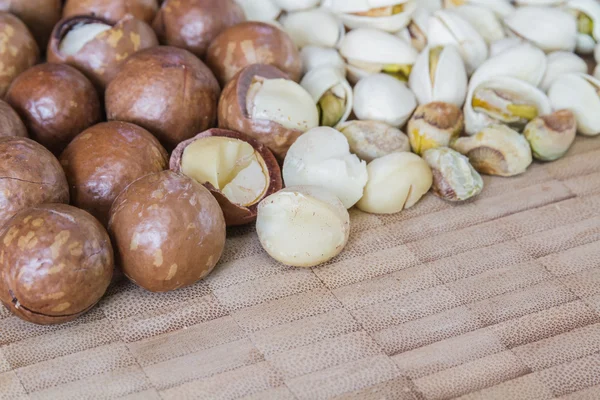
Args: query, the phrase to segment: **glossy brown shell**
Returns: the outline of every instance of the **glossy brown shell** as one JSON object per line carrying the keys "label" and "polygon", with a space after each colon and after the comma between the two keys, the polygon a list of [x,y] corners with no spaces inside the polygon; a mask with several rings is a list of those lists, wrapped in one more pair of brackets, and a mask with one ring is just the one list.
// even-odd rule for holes
{"label": "glossy brown shell", "polygon": [[107,87],[105,99],[108,120],[120,120],[134,123],[145,128],[155,135],[168,150],[172,150],[177,144],[192,137],[197,133],[212,127],[216,124],[217,110],[220,88],[212,72],[196,57],[186,50],[165,46],[160,46],[138,52],[126,61],[115,78]]}
{"label": "glossy brown shell", "polygon": [[40,49],[45,49],[49,40],[52,29],[61,17],[62,0],[5,0],[0,2],[0,11],[7,11],[15,15],[24,22],[32,33]]}
{"label": "glossy brown shell", "polygon": [[206,188],[186,176],[170,171],[164,171],[143,177],[130,185],[119,195],[112,206],[109,230],[113,240],[118,263],[127,277],[145,289],[155,292],[163,292],[173,290],[193,284],[210,273],[220,258],[225,244],[225,221],[218,203]]}
{"label": "glossy brown shell", "polygon": [[98,95],[93,85],[81,72],[70,66],[63,64],[46,63],[38,65],[26,71],[17,77],[11,85],[7,94],[6,100],[18,113],[27,127],[30,137],[43,145],[55,154],[59,154],[78,133],[100,121],[101,117],[101,110]]}
{"label": "glossy brown shell", "polygon": [[113,251],[107,232],[90,214],[71,206],[60,204],[46,204],[23,210],[8,222],[0,234],[0,300],[11,312],[24,320],[40,324],[53,324],[71,321],[94,306],[104,294],[111,280],[114,268]]}
{"label": "glossy brown shell", "polygon": [[[102,91],[115,76],[125,59],[136,52],[147,48],[158,46],[158,40],[152,28],[146,23],[129,15],[115,23],[99,18],[88,16],[78,16],[60,21],[52,33],[52,38],[48,46],[47,57],[49,62],[69,64],[82,72]],[[60,52],[59,47],[64,37],[73,26],[82,23],[102,23],[113,26],[110,30],[102,32],[89,42],[84,45],[76,55],[66,56]]]}
{"label": "glossy brown shell", "polygon": [[149,24],[153,21],[155,15],[158,9],[158,0],[66,0],[63,10],[63,19],[77,15],[93,15],[115,23],[129,14],[136,18]]}
{"label": "glossy brown shell", "polygon": [[[181,174],[182,167],[181,162],[185,148],[196,141],[210,137],[225,137],[240,140],[250,144],[253,148],[263,159],[267,170],[269,174],[269,181],[267,189],[261,199],[266,197],[282,189],[283,185],[280,167],[276,159],[270,150],[266,146],[244,134],[233,131],[221,129],[211,129],[197,135],[193,138],[179,144],[172,154],[170,161],[170,169]],[[220,205],[224,215],[227,226],[234,226],[247,224],[256,220],[258,201],[254,204],[247,207],[232,203],[221,191],[208,182],[198,182],[205,186],[213,195]]]}
{"label": "glossy brown shell", "polygon": [[269,65],[254,64],[243,69],[227,84],[222,93],[219,103],[219,127],[244,133],[267,146],[279,160],[283,160],[289,148],[303,132],[299,130],[289,129],[273,121],[258,119],[251,119],[247,111],[246,102],[247,93],[254,77],[258,76],[268,79],[289,79],[286,74],[274,67]]}
{"label": "glossy brown shell", "polygon": [[301,79],[302,63],[297,47],[287,33],[275,26],[260,22],[243,22],[222,32],[211,44],[208,49],[206,58],[207,64],[212,70],[223,87],[228,82],[241,70],[245,67],[252,64],[269,64],[274,66],[289,75],[290,78],[297,82]]}
{"label": "glossy brown shell", "polygon": [[0,97],[4,97],[9,86],[14,79],[21,73],[36,64],[39,59],[39,48],[31,33],[24,23],[18,18],[11,14],[0,12],[0,58],[3,62],[0,66]]}
{"label": "glossy brown shell", "polygon": [[210,43],[224,30],[241,22],[245,21],[245,16],[242,8],[233,0],[189,0],[185,1],[175,0],[167,0],[162,5],[153,23],[154,28],[162,44],[183,48],[190,51],[199,57],[204,57]]}
{"label": "glossy brown shell", "polygon": [[2,100],[0,100],[0,137],[14,136],[21,137],[28,137],[26,128],[24,124],[18,115],[10,105]]}
{"label": "glossy brown shell", "polygon": [[24,209],[44,203],[69,203],[69,192],[66,177],[57,159],[44,147],[30,139],[19,137],[0,137],[0,227],[15,214]]}
{"label": "glossy brown shell", "polygon": [[157,139],[144,129],[133,124],[122,122],[108,122],[99,124],[89,128],[76,137],[67,147],[60,157],[60,162],[65,171],[70,190],[72,204],[91,213],[104,225],[108,223],[110,207],[117,196],[128,184],[148,174],[162,171],[168,167],[168,155]]}

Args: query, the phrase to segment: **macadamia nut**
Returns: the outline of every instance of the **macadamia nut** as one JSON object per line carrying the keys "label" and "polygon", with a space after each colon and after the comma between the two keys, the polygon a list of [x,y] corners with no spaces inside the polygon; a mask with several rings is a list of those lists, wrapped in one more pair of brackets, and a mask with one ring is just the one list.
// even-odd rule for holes
{"label": "macadamia nut", "polygon": [[68,56],[73,55],[83,48],[83,46],[92,40],[98,35],[103,32],[111,29],[111,26],[103,23],[88,23],[90,24],[79,23],[70,30],[69,30],[60,43],[59,48],[60,52]]}

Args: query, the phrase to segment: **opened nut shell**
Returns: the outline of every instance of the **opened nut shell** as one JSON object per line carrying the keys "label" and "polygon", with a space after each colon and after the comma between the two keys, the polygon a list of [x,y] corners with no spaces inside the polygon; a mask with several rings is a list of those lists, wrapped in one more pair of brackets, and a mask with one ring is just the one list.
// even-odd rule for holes
{"label": "opened nut shell", "polygon": [[39,56],[39,48],[30,31],[23,22],[13,15],[0,12],[0,33],[5,39],[1,52],[2,58],[3,72],[0,76],[0,97],[4,97],[8,88],[11,83],[17,76],[37,63]]}
{"label": "opened nut shell", "polygon": [[203,185],[211,192],[220,205],[224,215],[227,226],[241,225],[252,222],[256,219],[258,203],[264,198],[282,189],[282,180],[280,167],[276,159],[266,146],[242,133],[221,129],[211,129],[179,144],[171,156],[170,164],[171,170],[182,173]]}
{"label": "opened nut shell", "polygon": [[0,11],[7,11],[16,16],[25,23],[33,35],[40,49],[45,49],[48,43],[52,29],[59,20],[61,15],[62,0],[5,0],[0,2]]}
{"label": "opened nut shell", "polygon": [[29,137],[25,126],[22,121],[18,115],[10,105],[2,100],[0,100],[0,137],[14,136],[21,137]]}
{"label": "opened nut shell", "polygon": [[143,21],[149,24],[153,21],[155,15],[158,9],[158,0],[66,0],[63,10],[63,18],[67,18],[78,15],[91,15],[96,16],[108,21],[115,23],[123,18],[128,14],[139,20]]}
{"label": "opened nut shell", "polygon": [[439,147],[446,147],[450,145],[451,141],[459,136],[462,132],[464,125],[464,121],[462,112],[458,107],[453,104],[440,102],[434,102],[419,106],[409,121],[407,130],[413,152],[422,155],[426,150]]}
{"label": "opened nut shell", "polygon": [[568,151],[576,137],[577,126],[575,116],[570,110],[560,110],[551,114],[539,117],[531,121],[525,128],[523,133],[529,142],[533,153],[534,158],[544,161],[552,161],[560,158]]}

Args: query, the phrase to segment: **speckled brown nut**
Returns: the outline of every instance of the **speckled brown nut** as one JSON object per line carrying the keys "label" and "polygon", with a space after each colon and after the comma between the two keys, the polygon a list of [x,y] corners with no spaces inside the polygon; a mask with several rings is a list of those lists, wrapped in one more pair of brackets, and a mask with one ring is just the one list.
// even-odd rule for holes
{"label": "speckled brown nut", "polygon": [[59,154],[75,136],[90,126],[100,121],[101,117],[101,110],[97,92],[91,82],[79,71],[69,65],[48,63],[35,66],[24,72],[14,80],[7,93],[7,101],[17,112],[23,120],[28,130],[30,137],[43,145],[55,154]]}
{"label": "speckled brown nut", "polygon": [[158,12],[154,21],[153,26],[160,40],[164,44],[187,49],[199,57],[204,57],[210,43],[224,30],[241,22],[245,21],[245,16],[242,8],[233,0],[189,0],[185,1],[175,0],[166,0]]}
{"label": "speckled brown nut", "polygon": [[[52,33],[52,38],[48,46],[47,57],[49,62],[65,63],[75,67],[85,74],[96,86],[102,92],[107,84],[113,79],[126,58],[138,51],[158,45],[158,40],[152,28],[146,23],[129,15],[115,23],[95,17],[87,16],[78,16],[64,20],[58,23]],[[77,35],[80,27],[91,24],[102,24],[112,28],[100,33],[86,42],[82,41],[83,46],[75,52],[66,46],[64,40],[69,32],[73,35]]]}
{"label": "speckled brown nut", "polygon": [[23,209],[45,203],[69,203],[69,192],[66,177],[57,159],[44,147],[30,139],[18,137],[0,137],[0,227],[15,214]]}
{"label": "speckled brown nut", "polygon": [[223,212],[227,226],[243,225],[252,222],[256,219],[258,203],[266,197],[280,190],[283,186],[280,168],[276,159],[268,148],[264,145],[242,133],[220,129],[210,129],[178,145],[171,156],[170,165],[171,170],[182,173],[202,184],[210,191],[219,203]]}
{"label": "speckled brown nut", "polygon": [[130,185],[119,195],[112,206],[109,228],[115,248],[118,263],[126,276],[143,288],[155,292],[163,292],[177,289],[193,284],[210,273],[220,258],[224,247],[226,231],[224,217],[218,203],[206,188],[186,176],[170,171],[164,171],[143,177]]}
{"label": "speckled brown nut", "polygon": [[168,155],[157,139],[144,129],[129,123],[116,121],[99,124],[87,129],[75,138],[67,147],[60,157],[60,162],[65,171],[69,185],[72,204],[91,213],[104,225],[108,223],[110,207],[117,196],[128,184],[148,174],[162,171],[168,167]]}
{"label": "speckled brown nut", "polygon": [[22,121],[18,115],[10,105],[2,100],[0,100],[0,137],[14,136],[21,137],[26,137],[28,136],[26,128]]}
{"label": "speckled brown nut", "polygon": [[297,82],[301,79],[302,63],[298,49],[288,34],[275,26],[260,22],[252,21],[239,24],[225,30],[212,42],[207,51],[207,64],[212,70],[223,87],[228,82],[241,70],[245,67],[252,64],[268,64],[273,65],[287,74],[293,80]]}
{"label": "speckled brown nut", "polygon": [[17,16],[26,24],[38,43],[40,49],[45,49],[50,37],[50,34],[55,24],[57,23],[61,16],[62,0],[2,0],[0,3],[0,11],[7,11]]}
{"label": "speckled brown nut", "polygon": [[114,268],[113,251],[107,232],[90,214],[71,206],[60,204],[46,204],[23,210],[12,218],[0,233],[0,300],[12,313],[27,321],[39,324],[55,324],[71,321],[92,308],[104,294],[111,280]]}
{"label": "speckled brown nut", "polygon": [[39,58],[39,49],[31,33],[23,22],[18,18],[11,14],[0,12],[0,97],[4,97],[9,86],[14,79],[21,73],[36,64]]}
{"label": "speckled brown nut", "polygon": [[168,150],[172,150],[176,145],[215,125],[220,88],[213,74],[197,57],[185,50],[167,46],[160,46],[138,52],[126,61],[115,78],[107,87],[105,99],[108,119],[132,122],[145,128],[155,135]]}
{"label": "speckled brown nut", "polygon": [[63,18],[79,15],[93,15],[115,23],[123,18],[128,14],[149,24],[153,21],[155,15],[158,9],[158,0],[66,0],[63,10]]}

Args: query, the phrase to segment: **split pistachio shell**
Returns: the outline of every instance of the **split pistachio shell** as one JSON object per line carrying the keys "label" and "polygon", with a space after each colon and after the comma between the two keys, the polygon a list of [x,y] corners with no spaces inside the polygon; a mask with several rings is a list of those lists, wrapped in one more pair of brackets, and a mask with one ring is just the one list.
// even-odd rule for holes
{"label": "split pistachio shell", "polygon": [[539,6],[546,7],[557,6],[563,3],[564,3],[565,0],[514,0],[515,4],[522,7],[523,6]]}
{"label": "split pistachio shell", "polygon": [[490,175],[507,176],[512,176],[524,173],[532,162],[532,155],[530,146],[527,140],[524,136],[504,125],[493,125],[485,128],[474,136],[457,138],[450,147],[455,150],[468,157],[471,163],[476,170],[481,173]]}
{"label": "split pistachio shell", "polygon": [[430,19],[428,36],[429,46],[433,48],[439,46],[456,46],[464,61],[468,74],[472,74],[488,57],[488,48],[484,39],[471,24],[455,12],[451,10],[441,10],[434,13],[432,18]]}
{"label": "split pistachio shell", "polygon": [[577,36],[577,26],[575,18],[567,12],[557,8],[541,7],[520,7],[512,14],[505,18],[505,25],[510,32],[531,42],[544,51],[549,52],[562,50],[567,51],[574,51],[576,46]]}
{"label": "split pistachio shell", "polygon": [[275,5],[288,12],[311,9],[318,6],[321,0],[271,0]]}
{"label": "split pistachio shell", "polygon": [[281,7],[277,6],[272,0],[235,0],[242,8],[248,21],[255,21],[268,22],[275,21],[279,17],[282,12]]}
{"label": "split pistachio shell", "polygon": [[258,206],[256,229],[258,237],[262,246],[271,257],[280,262],[287,265],[301,267],[312,267],[324,263],[339,254],[347,244],[350,228],[350,220],[348,212],[340,200],[332,193],[322,188],[306,186],[286,188],[264,199]]}
{"label": "split pistachio shell", "polygon": [[397,33],[396,35],[412,45],[419,53],[426,47],[428,42],[427,37],[429,19],[431,15],[430,11],[420,6],[414,13],[411,21],[408,26]]}
{"label": "split pistachio shell", "polygon": [[420,0],[419,3],[419,8],[421,8],[430,12],[434,12],[443,8],[443,0]]}
{"label": "split pistachio shell", "polygon": [[472,5],[481,6],[489,9],[495,13],[499,18],[503,18],[513,13],[514,12],[514,8],[509,0],[443,0],[445,8],[459,7],[463,5]]}
{"label": "split pistachio shell", "polygon": [[301,86],[310,94],[317,105],[320,112],[320,126],[335,126],[346,121],[352,111],[353,99],[353,90],[342,74],[332,67],[322,67],[313,70],[306,74],[301,82]]}
{"label": "split pistachio shell", "polygon": [[585,74],[568,74],[557,78],[550,88],[548,94],[553,107],[556,109],[567,109],[573,112],[576,118],[578,132],[584,135],[591,136],[595,136],[600,134],[600,80]]}
{"label": "split pistachio shell", "polygon": [[395,152],[410,152],[410,145],[408,137],[400,130],[382,122],[374,121],[363,121],[355,120],[341,124],[337,128],[347,139],[350,147],[350,151],[355,154],[361,159],[369,162],[373,160]]}
{"label": "split pistachio shell", "polygon": [[347,60],[347,68],[350,81],[354,83],[364,77],[382,72],[392,75],[401,80],[407,81],[411,70],[418,54],[412,46],[397,36],[379,30],[367,28],[351,30],[340,43],[340,54]]}
{"label": "split pistachio shell", "polygon": [[338,197],[346,208],[351,208],[363,195],[363,191],[368,179],[366,163],[350,152],[349,144],[345,136],[337,130],[327,127],[317,127],[300,136],[290,148],[286,156],[283,166],[283,178],[286,186],[310,185],[320,187],[329,191]]}
{"label": "split pistachio shell", "polygon": [[494,12],[488,8],[482,6],[472,5],[464,5],[454,9],[455,12],[469,22],[479,33],[488,44],[501,39],[505,38],[505,32],[501,22]]}
{"label": "split pistachio shell", "polygon": [[454,104],[460,108],[464,103],[467,90],[467,76],[463,60],[454,46],[447,46],[445,47],[427,48],[419,55],[411,73],[409,80],[409,86],[416,96],[419,104],[425,104],[435,101],[439,101]]}
{"label": "split pistachio shell", "polygon": [[369,178],[362,197],[356,206],[361,210],[369,213],[380,214],[393,214],[409,208],[415,204],[428,192],[432,185],[433,178],[431,169],[421,157],[408,152],[390,154],[372,161],[367,166]]}
{"label": "split pistachio shell", "polygon": [[588,69],[587,63],[580,57],[573,53],[560,51],[561,52],[553,52],[547,56],[547,66],[545,75],[540,87],[543,91],[548,91],[553,82],[559,77],[565,74],[572,73],[586,73]]}
{"label": "split pistachio shell", "polygon": [[428,150],[424,153],[423,158],[428,164],[432,170],[433,176],[433,182],[432,189],[433,193],[444,200],[456,202],[470,199],[480,194],[484,185],[483,179],[470,163],[468,158],[453,150],[447,147],[441,147]]}
{"label": "split pistachio shell", "polygon": [[[345,34],[345,29],[343,25],[336,16],[324,9],[320,8],[299,11],[288,14],[281,19],[282,26],[299,48],[302,48],[308,45],[313,45],[325,47],[336,47]],[[318,25],[318,29],[314,28]]]}
{"label": "split pistachio shell", "polygon": [[518,37],[506,37],[504,38],[490,43],[489,53],[490,59],[507,50],[515,47],[526,42]]}
{"label": "split pistachio shell", "polygon": [[337,70],[341,75],[345,76],[346,72],[346,64],[336,49],[310,45],[305,47],[300,51],[303,67],[303,73],[305,74],[314,69],[321,67],[331,67]]}
{"label": "split pistachio shell", "polygon": [[323,0],[323,6],[327,8],[338,15],[346,27],[351,29],[362,28],[374,28],[389,32],[396,32],[402,29],[408,25],[414,12],[417,8],[417,1],[413,0]]}
{"label": "split pistachio shell", "polygon": [[452,104],[439,102],[433,102],[418,107],[408,123],[407,131],[411,146],[413,151],[419,155],[423,154],[426,150],[439,147],[446,147],[450,145],[451,141],[459,136],[463,130],[464,124],[463,116],[461,110],[456,106]]}
{"label": "split pistachio shell", "polygon": [[413,93],[405,84],[390,76],[385,74],[377,74],[365,78],[358,82],[354,89],[354,101],[353,110],[358,119],[365,120],[374,120],[384,122],[395,127],[400,127],[404,125],[411,115],[417,105],[416,99]]}
{"label": "split pistachio shell", "polygon": [[590,54],[593,52],[596,45],[600,40],[600,3],[596,0],[568,0],[565,7],[577,18],[577,51],[582,54]]}
{"label": "split pistachio shell", "polygon": [[549,115],[536,118],[529,123],[525,128],[524,135],[529,142],[533,153],[534,158],[544,161],[553,161],[559,159],[568,151],[576,137],[577,124],[574,114],[568,110],[559,110]]}

